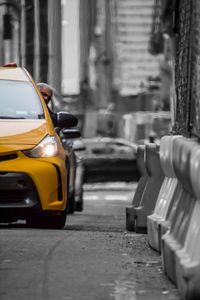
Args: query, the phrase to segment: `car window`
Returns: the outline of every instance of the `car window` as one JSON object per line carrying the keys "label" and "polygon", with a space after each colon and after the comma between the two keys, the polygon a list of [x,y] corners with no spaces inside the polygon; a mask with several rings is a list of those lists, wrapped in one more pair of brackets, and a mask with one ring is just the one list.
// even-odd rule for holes
{"label": "car window", "polygon": [[114,152],[119,153],[125,153],[129,154],[127,153],[132,154],[134,152],[133,148],[130,147],[130,146],[117,142],[115,143],[110,143],[110,147],[112,148]]}
{"label": "car window", "polygon": [[94,147],[92,150],[93,153],[99,155],[104,154],[108,154],[106,155],[110,154],[113,154],[114,150],[115,149],[112,149],[109,145],[105,145],[105,147]]}
{"label": "car window", "polygon": [[100,142],[88,143],[87,146],[87,150],[88,156],[91,151],[91,154],[98,156],[105,155],[109,155],[113,157],[122,157],[123,155],[127,157],[135,157],[135,149],[130,146],[120,142],[114,142],[110,141],[112,142]]}
{"label": "car window", "polygon": [[87,143],[87,151],[89,155],[90,153],[93,154],[97,155],[104,154],[106,150],[106,146],[105,143],[101,142],[93,142],[91,143]]}
{"label": "car window", "polygon": [[31,82],[25,82],[5,80],[0,80],[0,119],[14,118],[19,119],[44,119],[44,113],[43,108],[38,95],[33,86]]}

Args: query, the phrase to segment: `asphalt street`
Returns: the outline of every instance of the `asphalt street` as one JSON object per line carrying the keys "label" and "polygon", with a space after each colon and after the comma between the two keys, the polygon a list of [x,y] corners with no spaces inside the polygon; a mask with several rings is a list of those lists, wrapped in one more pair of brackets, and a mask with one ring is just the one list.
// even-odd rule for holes
{"label": "asphalt street", "polygon": [[5,225],[0,225],[0,236],[1,240],[0,253],[0,300],[26,300],[49,300],[53,299],[80,300],[92,300],[96,299],[103,300],[111,299],[122,300],[166,300],[178,300],[179,297],[175,288],[162,272],[162,265],[160,256],[149,247],[146,235],[127,232],[125,228],[125,206],[130,205],[136,185],[123,185],[117,184],[113,186],[104,185],[90,186],[85,186],[84,193],[85,207],[83,212],[68,216],[65,228],[61,230],[47,230],[26,228],[24,223],[18,223],[11,226]]}

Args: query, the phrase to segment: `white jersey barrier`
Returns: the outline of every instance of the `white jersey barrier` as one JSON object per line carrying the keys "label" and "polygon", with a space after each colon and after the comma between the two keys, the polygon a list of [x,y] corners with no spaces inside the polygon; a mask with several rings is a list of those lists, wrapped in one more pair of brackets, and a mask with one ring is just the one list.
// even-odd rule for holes
{"label": "white jersey barrier", "polygon": [[181,299],[200,299],[199,279],[200,271],[200,256],[199,252],[200,240],[200,209],[199,205],[200,187],[199,181],[200,169],[200,145],[190,139],[181,137],[174,140],[173,157],[173,165],[176,176],[179,183],[176,192],[175,191],[173,204],[171,207],[171,225],[169,230],[162,236],[162,257],[164,270],[169,278],[176,284],[181,295]]}
{"label": "white jersey barrier", "polygon": [[164,272],[176,284],[182,300],[187,300],[200,299],[200,198],[200,143],[191,139],[180,136],[166,136],[161,139],[159,158],[157,156],[157,149],[155,145],[148,143],[145,147],[144,161],[148,176],[146,182],[140,190],[135,200],[131,209],[131,216],[135,232],[144,232],[147,225],[148,238],[150,246],[161,253]]}
{"label": "white jersey barrier", "polygon": [[153,213],[158,195],[164,179],[164,174],[161,168],[159,156],[159,150],[158,146],[152,143],[148,143],[145,148],[146,154],[146,158],[145,162],[147,171],[149,176],[144,190],[142,194],[140,202],[138,206],[134,208],[135,224],[135,232],[143,232],[147,233],[147,216]]}
{"label": "white jersey barrier", "polygon": [[[165,176],[164,180],[159,193],[153,214],[152,214],[147,217],[148,239],[150,246],[156,250],[160,253],[161,251],[161,238],[164,233],[170,228],[170,221],[167,217],[169,213],[169,209],[172,204],[174,200],[173,197],[177,188],[178,184],[179,184],[174,171],[173,166],[173,143],[175,139],[180,138],[180,136],[165,136],[161,138],[160,147],[160,160],[161,166]],[[164,227],[161,232],[161,226]]]}
{"label": "white jersey barrier", "polygon": [[192,214],[189,218],[189,224],[186,233],[185,238],[179,250],[176,251],[176,283],[182,299],[200,299],[200,234],[200,144],[194,143],[191,142],[191,154],[189,170],[188,171],[190,174],[193,191],[194,193],[192,199],[190,199],[190,207],[192,207],[187,210],[187,214]]}
{"label": "white jersey barrier", "polygon": [[138,206],[140,202],[142,194],[146,186],[148,179],[148,174],[146,169],[145,160],[145,145],[139,145],[137,148],[137,165],[141,176],[138,183],[133,199],[132,204],[132,206],[126,208],[126,229],[129,231],[135,231],[135,225],[134,208]]}
{"label": "white jersey barrier", "polygon": [[127,209],[127,217],[129,218],[128,222],[131,222],[133,230],[138,233],[140,232],[147,233],[147,216],[153,213],[155,205],[162,183],[164,179],[164,174],[161,168],[159,156],[159,149],[157,145],[153,143],[149,143],[145,145],[144,161],[148,176],[146,183],[140,191],[140,196],[139,201],[137,207],[136,205],[129,209]]}

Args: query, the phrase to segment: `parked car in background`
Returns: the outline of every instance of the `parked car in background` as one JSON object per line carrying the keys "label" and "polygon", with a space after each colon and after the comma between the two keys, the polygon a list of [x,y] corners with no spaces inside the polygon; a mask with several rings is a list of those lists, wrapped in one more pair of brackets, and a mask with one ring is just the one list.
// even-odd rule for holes
{"label": "parked car in background", "polygon": [[[68,129],[65,129],[60,132],[60,137],[67,156],[69,158],[67,161],[68,166],[67,166],[70,170],[69,175],[70,173],[69,179],[68,177],[69,183],[69,197],[68,214],[72,214],[76,211],[83,211],[83,173],[84,171],[81,153],[84,149],[83,143],[80,138],[80,132],[78,128],[72,128]],[[55,112],[62,110],[66,111],[68,108],[67,103],[63,99],[61,95],[60,97],[55,89],[50,105],[51,109]]]}
{"label": "parked car in background", "polygon": [[84,166],[84,157],[85,145],[82,139],[75,139],[72,146],[76,156],[76,168],[75,187],[75,198],[74,196],[75,204],[75,211],[83,211],[84,207],[83,194],[84,174],[85,169]]}
{"label": "parked car in background", "polygon": [[[67,208],[69,199],[68,194],[69,187],[68,184],[69,168],[66,164],[67,157],[61,142],[54,128],[47,108],[42,96],[29,73],[24,68],[14,67],[0,67],[0,92],[1,96],[0,105],[0,222],[13,222],[24,218],[29,226],[40,226],[49,228],[64,228],[67,212]],[[64,112],[57,112],[57,127],[60,128],[76,126],[78,121],[76,117],[71,114]]]}
{"label": "parked car in background", "polygon": [[82,159],[80,152],[84,149],[80,139],[78,139],[80,136],[80,131],[76,128],[73,128],[69,129],[63,129],[61,134],[61,138],[63,146],[66,152],[66,156],[69,158],[66,163],[67,163],[70,170],[69,183],[69,198],[68,213],[72,214],[75,211],[82,211],[83,209],[83,173],[84,171]]}
{"label": "parked car in background", "polygon": [[137,145],[124,139],[119,138],[99,137],[94,138],[83,139],[86,149],[84,155],[84,182],[94,182],[117,181],[139,181],[140,174],[137,165],[136,159]]}

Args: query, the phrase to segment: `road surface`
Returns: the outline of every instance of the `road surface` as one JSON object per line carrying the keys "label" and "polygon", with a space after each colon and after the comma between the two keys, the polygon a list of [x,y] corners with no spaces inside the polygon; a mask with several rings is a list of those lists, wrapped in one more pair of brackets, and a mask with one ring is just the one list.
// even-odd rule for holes
{"label": "road surface", "polygon": [[86,186],[84,191],[85,207],[83,212],[68,216],[65,228],[60,230],[27,229],[23,223],[18,223],[11,226],[5,225],[0,225],[0,300],[7,300],[52,300],[105,300],[109,299],[124,300],[166,300],[178,300],[179,297],[175,288],[167,279],[162,270],[161,259],[159,255],[149,247],[146,235],[126,232],[125,227],[125,206],[130,205],[134,192],[135,186],[111,186],[105,185],[103,186]]}

